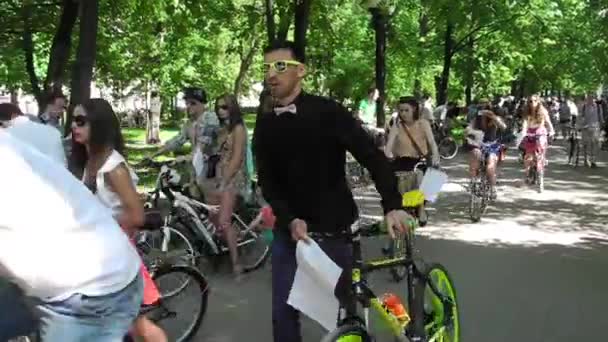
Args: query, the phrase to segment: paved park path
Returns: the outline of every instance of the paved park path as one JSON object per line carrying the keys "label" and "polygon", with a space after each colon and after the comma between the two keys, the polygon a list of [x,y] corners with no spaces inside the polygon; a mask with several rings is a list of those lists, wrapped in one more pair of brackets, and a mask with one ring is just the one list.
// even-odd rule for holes
{"label": "paved park path", "polygon": [[[430,224],[418,231],[417,246],[426,260],[439,262],[445,265],[455,280],[461,312],[462,342],[541,342],[606,341],[606,322],[608,302],[608,165],[600,162],[600,169],[574,168],[565,165],[566,151],[559,143],[550,150],[550,163],[546,178],[546,191],[542,194],[518,185],[522,172],[513,150],[500,171],[499,198],[479,224],[472,224],[466,215],[467,195],[463,187],[466,182],[466,162],[462,156],[443,164],[451,178],[441,197],[431,210]],[[226,273],[210,275],[212,289],[209,308],[197,341],[214,342],[247,341],[271,342],[271,271],[267,268],[250,275],[244,282],[236,285]],[[377,195],[373,189],[363,189],[355,193],[363,215],[375,217],[380,214]],[[370,284],[380,293],[387,291],[405,294],[405,285],[392,282],[387,272],[380,272],[370,276]],[[319,325],[304,317],[303,322],[304,341],[319,341],[324,332]],[[378,256],[382,242],[377,238],[364,241],[366,256]],[[379,341],[388,341],[380,330]]]}

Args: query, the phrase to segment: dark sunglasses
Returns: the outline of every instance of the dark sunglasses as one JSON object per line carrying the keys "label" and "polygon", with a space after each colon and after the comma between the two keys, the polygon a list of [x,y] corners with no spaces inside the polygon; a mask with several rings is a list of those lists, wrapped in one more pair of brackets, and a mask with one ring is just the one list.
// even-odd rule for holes
{"label": "dark sunglasses", "polygon": [[217,106],[219,107],[217,108],[224,110],[228,110],[229,108],[229,106],[224,104],[224,105]]}
{"label": "dark sunglasses", "polygon": [[88,120],[86,116],[82,115],[76,115],[78,116],[74,116],[73,121],[76,125],[77,127],[81,127],[85,126],[88,122]]}

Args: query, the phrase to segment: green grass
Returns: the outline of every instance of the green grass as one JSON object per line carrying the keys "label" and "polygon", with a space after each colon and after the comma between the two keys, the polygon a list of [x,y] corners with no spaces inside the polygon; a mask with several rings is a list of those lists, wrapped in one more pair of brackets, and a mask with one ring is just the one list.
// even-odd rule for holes
{"label": "green grass", "polygon": [[[162,144],[156,145],[150,145],[145,143],[146,130],[142,128],[123,128],[122,133],[125,140],[129,164],[133,167],[139,178],[139,182],[138,186],[140,191],[153,189],[155,180],[158,174],[158,170],[152,168],[142,167],[137,167],[136,164],[149,155],[156,151],[167,141],[179,133],[179,128],[172,127],[161,127],[160,137]],[[174,158],[177,156],[189,154],[191,150],[190,144],[185,144],[182,148],[174,152],[160,156],[155,159],[160,161]],[[255,125],[256,114],[246,114],[244,120],[249,132],[250,139]]]}
{"label": "green grass", "polygon": [[[139,178],[139,182],[138,187],[140,191],[152,189],[158,174],[158,170],[146,167],[138,167],[136,164],[140,162],[147,156],[158,150],[163,145],[150,145],[145,143],[146,130],[142,128],[123,128],[122,133],[125,141],[128,159],[129,164],[133,167]],[[164,143],[179,133],[179,129],[175,128],[161,128],[160,136],[162,143]],[[189,153],[190,149],[189,143],[178,151],[157,157],[156,160],[162,160],[171,159],[176,156]]]}

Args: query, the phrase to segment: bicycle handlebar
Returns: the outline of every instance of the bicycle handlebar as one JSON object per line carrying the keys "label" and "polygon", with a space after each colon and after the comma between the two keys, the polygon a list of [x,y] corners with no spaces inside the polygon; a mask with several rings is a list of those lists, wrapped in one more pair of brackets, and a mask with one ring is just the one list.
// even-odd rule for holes
{"label": "bicycle handlebar", "polygon": [[148,159],[146,158],[135,164],[137,166],[147,166],[155,168],[160,168],[165,165],[170,166],[177,165],[175,164],[186,162],[175,159],[173,159],[161,161],[156,161],[152,159]]}

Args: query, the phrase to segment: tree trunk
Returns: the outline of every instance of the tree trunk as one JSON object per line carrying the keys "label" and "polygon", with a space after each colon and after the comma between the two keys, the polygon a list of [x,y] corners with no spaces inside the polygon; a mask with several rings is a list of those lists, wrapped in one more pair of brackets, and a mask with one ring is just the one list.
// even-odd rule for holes
{"label": "tree trunk", "polygon": [[160,143],[160,125],[161,119],[162,105],[161,98],[157,96],[150,99],[150,108],[146,112],[147,117],[146,126],[147,127],[146,142],[148,144],[156,144]]}
{"label": "tree trunk", "polygon": [[468,41],[467,54],[468,52],[467,61],[467,72],[465,78],[465,100],[467,105],[471,104],[472,102],[474,82],[474,75],[476,67],[475,63],[475,59],[474,42],[473,36],[471,36]]}
{"label": "tree trunk", "polygon": [[71,123],[73,108],[76,105],[81,104],[90,98],[91,88],[91,84],[96,55],[99,4],[98,0],[88,0],[82,2],[79,25],[79,43],[73,68],[71,87],[72,91],[70,105],[66,122],[66,132],[70,130],[67,129]]}
{"label": "tree trunk", "polygon": [[54,92],[60,92],[64,82],[64,72],[70,55],[72,34],[78,15],[79,2],[72,0],[63,0],[61,17],[52,44],[44,87],[45,95]]}
{"label": "tree trunk", "polygon": [[241,58],[241,62],[238,75],[235,81],[234,88],[234,95],[238,98],[242,88],[242,84],[250,68],[256,53],[258,49],[259,41],[255,37],[252,45],[247,52],[245,56]]}
{"label": "tree trunk", "polygon": [[19,91],[20,90],[12,88],[14,89],[10,89],[10,103],[17,105],[18,105],[19,99]]}
{"label": "tree trunk", "polygon": [[385,104],[385,80],[386,76],[385,63],[386,35],[386,19],[378,9],[372,9],[372,19],[374,24],[376,47],[375,55],[376,87],[379,93],[379,97],[377,103],[376,111],[377,127],[384,127],[385,123],[384,102]]}
{"label": "tree trunk", "polygon": [[278,28],[275,39],[280,42],[286,41],[289,30],[291,26],[291,22],[293,14],[293,7],[288,7],[279,12],[279,16],[280,16]]}
{"label": "tree trunk", "polygon": [[429,19],[427,13],[428,0],[420,0],[420,10],[418,22],[419,26],[419,36],[416,53],[416,60],[415,69],[416,77],[414,80],[413,93],[415,97],[419,99],[423,97],[422,82],[419,77],[422,73],[423,68],[424,64],[424,40],[428,34],[429,30]]}
{"label": "tree trunk", "polygon": [[[22,46],[24,53],[26,70],[29,78],[31,89],[38,103],[41,104],[43,97],[40,87],[39,79],[35,72],[34,53],[34,47],[31,26],[31,19],[33,8],[31,1],[23,1],[22,16],[24,26],[22,38]],[[39,113],[43,110],[42,106],[39,106]]]}
{"label": "tree trunk", "polygon": [[264,5],[265,3],[265,9],[266,23],[268,42],[270,44],[275,40],[276,34],[276,27],[274,19],[274,15],[273,0],[265,0]]}
{"label": "tree trunk", "polygon": [[297,0],[295,6],[294,14],[295,18],[294,42],[301,50],[304,56],[307,43],[306,39],[307,31],[309,23],[310,9],[312,0]]}
{"label": "tree trunk", "polygon": [[439,82],[439,87],[437,97],[437,105],[445,104],[447,102],[448,96],[449,78],[453,55],[453,47],[454,43],[453,38],[454,25],[451,20],[448,19],[446,26],[446,29],[444,43],[444,61],[443,70]]}

